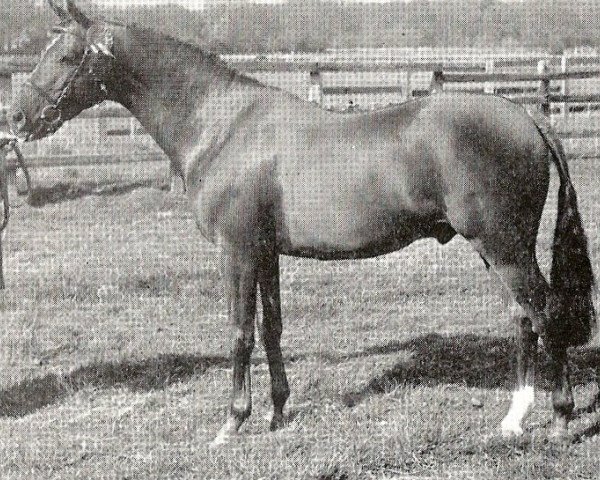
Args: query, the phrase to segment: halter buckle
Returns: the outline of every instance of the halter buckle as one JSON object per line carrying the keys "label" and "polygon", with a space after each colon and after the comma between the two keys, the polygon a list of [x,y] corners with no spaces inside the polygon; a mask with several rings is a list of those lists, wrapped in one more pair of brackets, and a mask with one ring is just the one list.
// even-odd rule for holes
{"label": "halter buckle", "polygon": [[44,107],[41,113],[40,118],[41,119],[53,126],[57,124],[61,121],[62,113],[60,109],[53,105],[49,105]]}

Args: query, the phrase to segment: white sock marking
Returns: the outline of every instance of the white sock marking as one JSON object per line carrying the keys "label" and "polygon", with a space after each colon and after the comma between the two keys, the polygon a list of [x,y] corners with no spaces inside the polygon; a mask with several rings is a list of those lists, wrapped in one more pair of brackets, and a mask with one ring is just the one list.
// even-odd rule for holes
{"label": "white sock marking", "polygon": [[504,435],[521,435],[523,431],[521,426],[522,422],[529,412],[534,403],[535,392],[533,386],[525,386],[515,391],[514,390],[510,408],[501,425],[502,431]]}

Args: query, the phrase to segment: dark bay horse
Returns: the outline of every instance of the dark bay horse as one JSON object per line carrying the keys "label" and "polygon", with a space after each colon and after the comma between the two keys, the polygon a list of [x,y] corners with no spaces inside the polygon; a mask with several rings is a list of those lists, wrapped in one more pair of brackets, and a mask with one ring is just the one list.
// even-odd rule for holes
{"label": "dark bay horse", "polygon": [[[509,412],[501,424],[504,434],[521,434],[523,420],[534,401],[533,381],[539,335],[551,359],[554,415],[553,435],[564,436],[574,404],[567,360],[567,348],[588,342],[596,321],[592,301],[593,275],[575,193],[562,147],[552,134],[544,130],[519,106],[495,96],[460,94],[435,95],[371,113],[340,114],[327,111],[244,76],[203,50],[147,29],[104,21],[92,21],[69,0],[62,6],[52,5],[62,23],[14,105],[10,117],[13,133],[25,140],[41,139],[84,110],[107,99],[118,102],[130,110],[169,156],[173,167],[182,176],[199,229],[206,238],[221,245],[225,256],[229,317],[234,327],[232,396],[228,418],[213,444],[220,444],[236,433],[251,411],[250,359],[254,344],[256,302],[259,290],[263,308],[261,331],[270,370],[274,411],[271,428],[284,424],[283,407],[290,393],[279,340],[282,332],[279,280],[279,254],[325,259],[365,259],[398,250],[418,239],[433,237],[445,244],[457,233],[467,239],[512,294],[523,311],[517,322],[517,385]],[[550,285],[541,274],[535,256],[536,237],[549,186],[550,157],[560,176],[558,213]]]}

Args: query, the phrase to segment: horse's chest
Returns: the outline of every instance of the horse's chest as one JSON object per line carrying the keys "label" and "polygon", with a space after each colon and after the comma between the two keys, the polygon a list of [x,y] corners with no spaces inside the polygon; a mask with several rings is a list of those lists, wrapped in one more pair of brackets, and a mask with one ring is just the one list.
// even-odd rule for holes
{"label": "horse's chest", "polygon": [[211,170],[198,179],[195,186],[190,191],[194,214],[198,228],[206,238],[213,242],[221,239],[231,242],[251,243],[255,241],[256,232],[261,219],[261,205],[264,201],[265,180],[261,174],[261,166],[248,163],[223,161],[221,165]]}

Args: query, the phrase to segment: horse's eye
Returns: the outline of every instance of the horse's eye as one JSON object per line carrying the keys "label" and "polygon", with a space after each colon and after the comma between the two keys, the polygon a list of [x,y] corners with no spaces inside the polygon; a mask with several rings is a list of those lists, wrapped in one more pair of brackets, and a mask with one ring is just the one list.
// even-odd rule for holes
{"label": "horse's eye", "polygon": [[73,65],[78,63],[76,56],[73,54],[67,54],[62,56],[61,55],[60,60],[61,62],[69,65]]}

